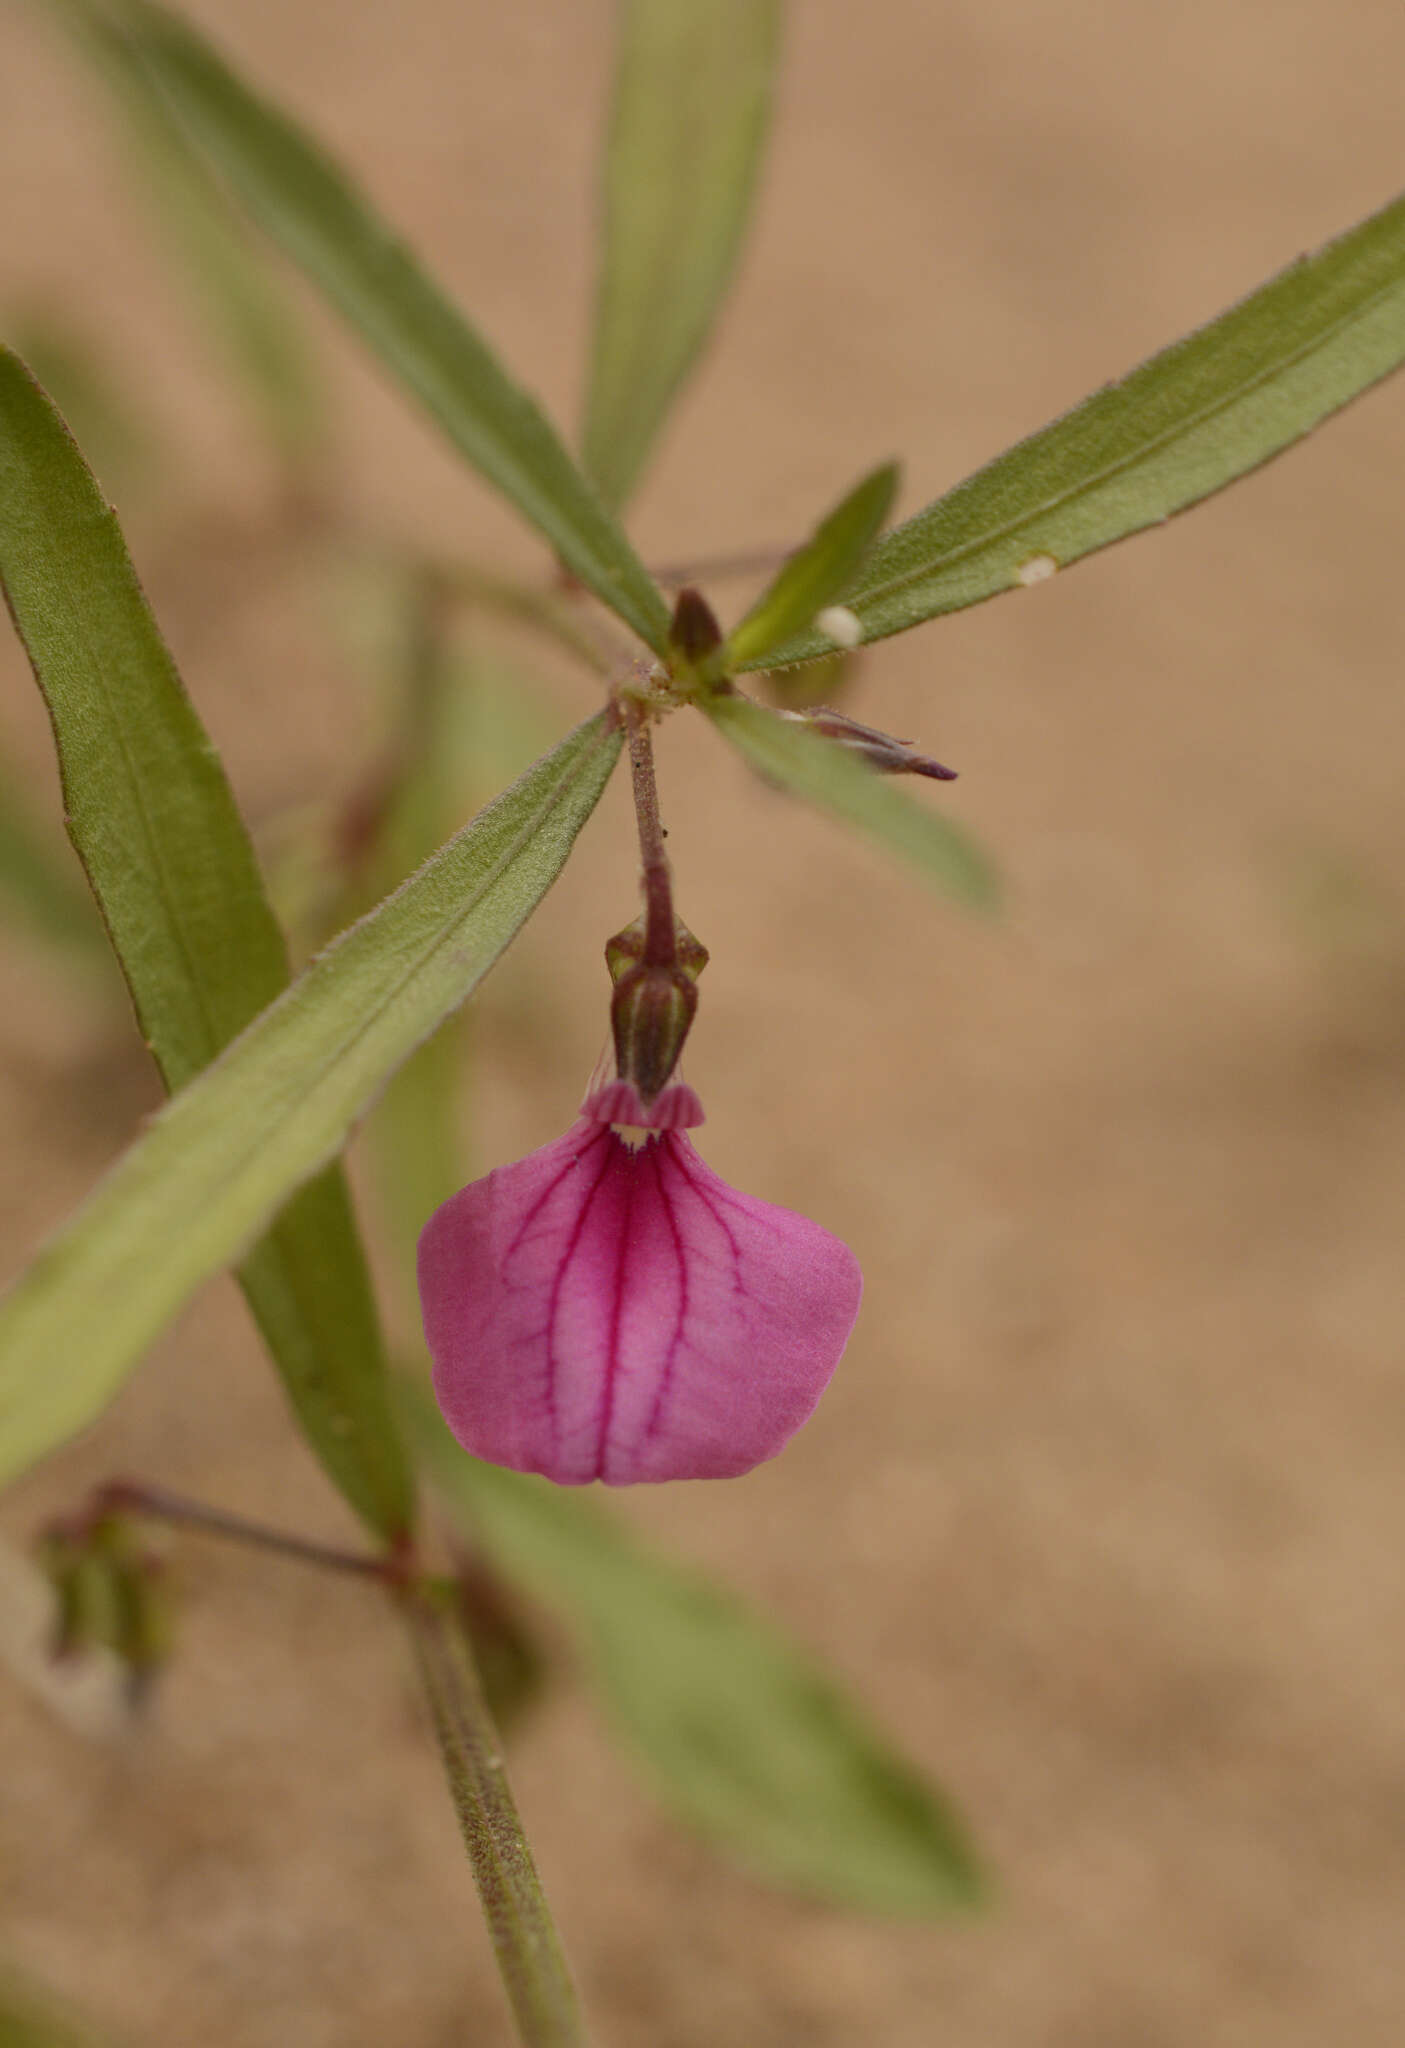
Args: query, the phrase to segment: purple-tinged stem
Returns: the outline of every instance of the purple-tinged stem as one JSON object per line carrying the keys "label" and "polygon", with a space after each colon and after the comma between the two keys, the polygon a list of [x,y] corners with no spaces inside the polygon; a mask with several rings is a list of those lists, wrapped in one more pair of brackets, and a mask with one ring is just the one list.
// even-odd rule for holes
{"label": "purple-tinged stem", "polygon": [[626,712],[633,791],[640,845],[642,882],[645,905],[645,937],[642,961],[647,966],[676,965],[677,945],[670,872],[659,809],[649,716],[642,707],[631,703]]}
{"label": "purple-tinged stem", "polygon": [[408,1557],[346,1551],[270,1527],[139,1481],[116,1480],[99,1487],[83,1519],[89,1524],[115,1513],[132,1513],[276,1553],[294,1560],[346,1573],[393,1582],[403,1580],[411,1566]]}
{"label": "purple-tinged stem", "polygon": [[411,1638],[495,1957],[523,2048],[589,2048],[586,2034],[557,1933],[504,1770],[500,1744],[459,1608],[457,1582],[424,1574],[409,1544],[382,1556],[348,1552],[280,1531],[142,1482],[116,1479],[97,1489],[84,1510],[67,1525],[76,1536],[118,1513],[139,1515],[271,1551],[298,1561],[381,1581],[391,1594]]}
{"label": "purple-tinged stem", "polygon": [[758,548],[710,557],[689,563],[668,565],[651,569],[654,580],[666,589],[677,589],[688,584],[776,573],[797,550],[797,545]]}

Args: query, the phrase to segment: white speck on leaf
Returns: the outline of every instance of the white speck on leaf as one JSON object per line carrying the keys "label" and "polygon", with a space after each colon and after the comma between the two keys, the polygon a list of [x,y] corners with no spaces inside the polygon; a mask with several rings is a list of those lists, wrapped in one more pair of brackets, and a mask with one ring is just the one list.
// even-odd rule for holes
{"label": "white speck on leaf", "polygon": [[862,641],[862,625],[857,616],[846,607],[835,605],[822,610],[816,615],[815,626],[839,646],[846,649],[856,648]]}
{"label": "white speck on leaf", "polygon": [[1026,587],[1045,581],[1054,576],[1059,566],[1057,560],[1049,553],[1039,553],[1030,557],[1018,566],[1015,573],[1015,579],[1019,585]]}

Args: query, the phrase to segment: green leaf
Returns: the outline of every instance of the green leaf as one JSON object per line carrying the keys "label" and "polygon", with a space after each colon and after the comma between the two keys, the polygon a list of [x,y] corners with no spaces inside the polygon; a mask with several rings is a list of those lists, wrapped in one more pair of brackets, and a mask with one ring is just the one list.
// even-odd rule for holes
{"label": "green leaf", "polygon": [[63,1231],[46,1246],[0,1306],[0,1483],[28,1466],[100,1412],[150,1341],[199,1284],[239,1254],[293,1190],[334,1155],[393,1071],[484,976],[554,881],[619,756],[620,735],[603,712],[587,720],[469,824],[390,898],[314,959],[283,996],[157,1116]]}
{"label": "green leaf", "polygon": [[582,1496],[478,1462],[454,1443],[425,1390],[406,1378],[396,1382],[397,1406],[428,1478],[468,1536],[484,1543],[495,1562],[580,1630],[591,1668],[616,1723],[646,1760],[667,1802],[684,1818],[771,1879],[869,1910],[919,1914],[976,1902],[982,1885],[965,1829],[942,1798],[885,1744],[828,1678],[796,1649],[699,1576],[650,1557]]}
{"label": "green leaf", "polygon": [[[1286,270],[1210,324],[1174,344],[1006,453],[883,538],[846,600],[869,642],[997,595],[1178,513],[1277,455],[1405,361],[1405,204],[1404,197]],[[810,660],[829,651],[829,642],[812,631],[771,652],[770,664]]]}
{"label": "green leaf", "polygon": [[898,485],[899,468],[889,463],[871,472],[818,527],[810,541],[788,560],[767,590],[728,637],[722,666],[735,672],[763,663],[770,652],[815,623],[816,614],[845,593],[889,514]]}
{"label": "green leaf", "polygon": [[391,373],[430,413],[458,449],[539,529],[572,572],[658,652],[665,648],[668,614],[662,598],[624,535],[584,479],[536,402],[510,379],[485,344],[330,158],[272,103],[247,88],[193,28],[145,0],[116,0],[114,21],[83,0],[96,31],[114,38],[120,51],[138,64],[169,109],[190,148],[221,175],[252,217],[316,283]]}
{"label": "green leaf", "polygon": [[703,710],[755,768],[793,793],[867,834],[885,849],[914,864],[927,878],[976,909],[992,910],[998,902],[999,880],[986,855],[959,827],[902,794],[889,779],[867,766],[837,742],[819,737],[791,718],[763,707],[738,694],[716,694],[698,699]]}
{"label": "green leaf", "polygon": [[763,152],[780,31],[779,0],[627,0],[621,11],[613,113],[604,172],[604,232],[584,441],[585,466],[610,506],[627,499],[673,399],[704,344],[736,264]]}
{"label": "green leaf", "polygon": [[[116,522],[58,416],[15,356],[0,348],[0,577],[52,721],[71,837],[92,887],[167,1089],[178,1090],[212,1060],[287,983],[286,951],[223,769],[186,694],[136,580]],[[366,1521],[388,1538],[404,1532],[412,1514],[412,1484],[387,1405],[384,1355],[366,1268],[341,1176],[335,1170],[302,1191],[244,1264],[241,1283],[305,1431],[331,1477]],[[32,1378],[42,1358],[48,1379],[23,1397],[43,1407],[64,1376],[53,1355],[36,1348],[27,1361]],[[162,1266],[159,1235],[134,1252],[134,1271]],[[65,1368],[83,1377],[80,1345]]]}

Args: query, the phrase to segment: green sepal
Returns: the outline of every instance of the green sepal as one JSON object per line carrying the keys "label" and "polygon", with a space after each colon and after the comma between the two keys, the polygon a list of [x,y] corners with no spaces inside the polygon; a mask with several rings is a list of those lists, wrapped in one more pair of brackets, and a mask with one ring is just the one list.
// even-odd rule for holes
{"label": "green sepal", "polygon": [[[846,594],[889,514],[898,489],[900,469],[891,462],[869,473],[820,524],[810,540],[788,559],[766,591],[727,638],[723,664],[729,673],[765,665],[768,657],[796,635],[815,626],[817,615]],[[827,652],[834,653],[836,641],[826,633]]]}

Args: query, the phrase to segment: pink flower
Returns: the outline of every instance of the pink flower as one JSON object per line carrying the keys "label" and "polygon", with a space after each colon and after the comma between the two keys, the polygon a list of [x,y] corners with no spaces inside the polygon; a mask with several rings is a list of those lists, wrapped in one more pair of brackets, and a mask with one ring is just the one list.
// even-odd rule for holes
{"label": "pink flower", "polygon": [[812,1221],[732,1189],[700,1158],[684,1130],[704,1120],[697,1096],[685,1085],[666,1086],[646,1111],[634,1086],[618,1080],[592,1094],[572,1130],[545,1147],[465,1188],[435,1212],[419,1240],[419,1284],[437,1399],[456,1438],[479,1458],[570,1484],[736,1476],[775,1454],[811,1413],[840,1358],[858,1310],[862,1282],[857,1260],[844,1244]]}

